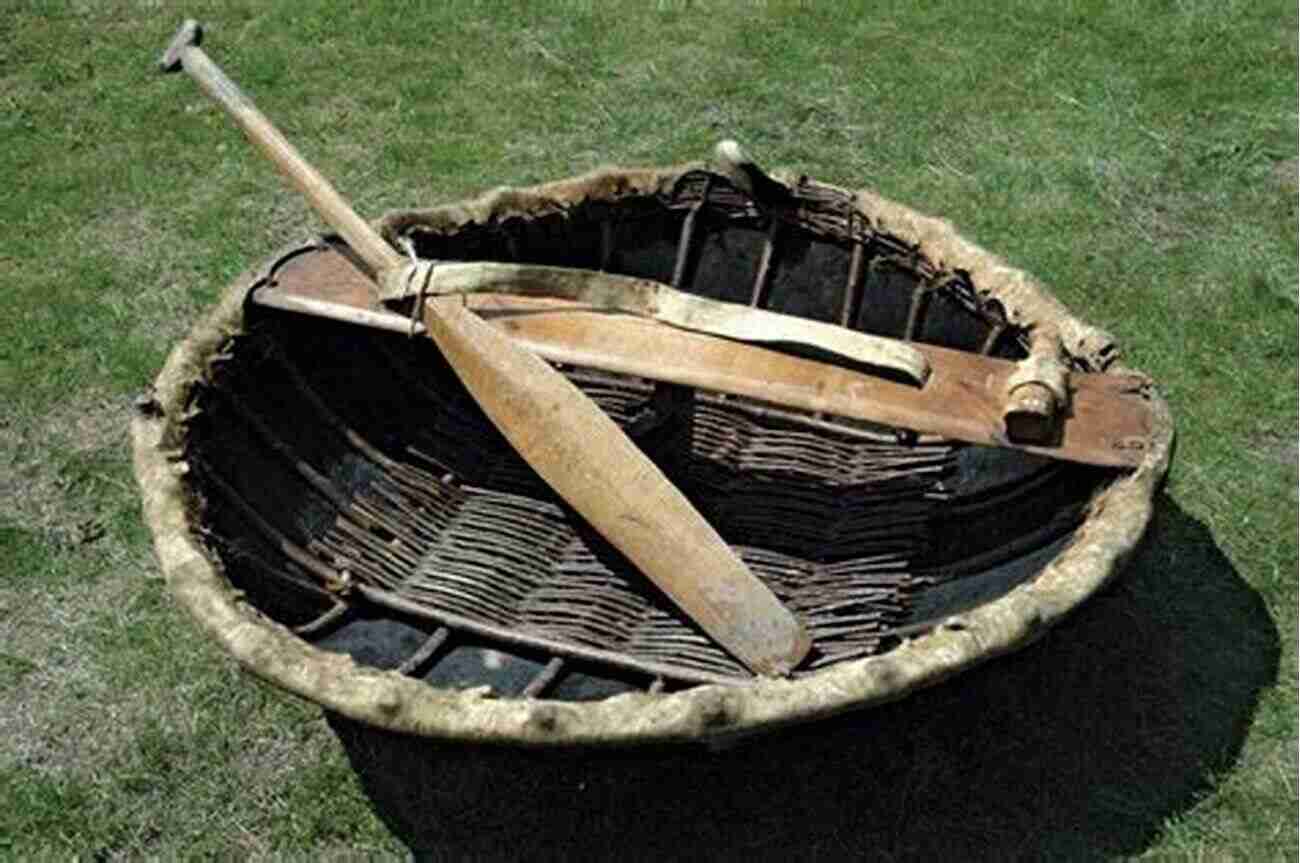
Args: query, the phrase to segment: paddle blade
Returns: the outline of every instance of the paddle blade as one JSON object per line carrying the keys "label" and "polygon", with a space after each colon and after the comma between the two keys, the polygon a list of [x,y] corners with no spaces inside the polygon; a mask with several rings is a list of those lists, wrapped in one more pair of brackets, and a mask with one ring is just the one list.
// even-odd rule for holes
{"label": "paddle blade", "polygon": [[795,667],[809,651],[812,641],[799,621],[748,569],[688,501],[605,413],[563,376],[470,312],[460,296],[430,299],[424,316],[427,331],[487,416],[525,460],[570,505],[655,584],[706,633],[757,674],[782,675]]}

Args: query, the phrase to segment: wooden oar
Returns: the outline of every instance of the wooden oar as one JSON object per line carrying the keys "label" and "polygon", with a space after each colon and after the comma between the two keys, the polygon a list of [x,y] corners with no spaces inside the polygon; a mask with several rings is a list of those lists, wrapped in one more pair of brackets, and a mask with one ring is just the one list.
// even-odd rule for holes
{"label": "wooden oar", "polygon": [[[812,644],[803,626],[745,566],[660,470],[633,445],[614,423],[561,374],[471,313],[460,296],[437,297],[426,304],[424,326],[486,415],[546,482],[680,607],[695,623],[754,672],[784,675],[803,659]],[[181,27],[159,63],[165,72],[183,68],[233,119],[380,279],[406,264],[291,145],[198,46],[202,31],[192,19]]]}

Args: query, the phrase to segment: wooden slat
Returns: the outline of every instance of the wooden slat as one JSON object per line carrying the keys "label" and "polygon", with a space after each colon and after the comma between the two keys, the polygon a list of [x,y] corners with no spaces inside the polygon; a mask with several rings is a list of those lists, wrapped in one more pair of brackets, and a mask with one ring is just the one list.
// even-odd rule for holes
{"label": "wooden slat", "polygon": [[643,376],[748,397],[781,405],[874,422],[973,443],[1015,448],[1073,461],[1117,467],[1135,467],[1143,455],[1142,445],[1151,435],[1151,416],[1141,389],[1146,379],[1130,375],[1070,374],[1071,405],[1061,424],[1061,440],[1054,446],[1015,445],[1007,440],[1003,424],[1006,382],[1016,363],[920,343],[909,343],[927,356],[933,372],[924,387],[901,384],[856,371],[681,330],[631,316],[563,308],[563,302],[485,295],[470,298],[470,306],[538,355],[554,361]]}

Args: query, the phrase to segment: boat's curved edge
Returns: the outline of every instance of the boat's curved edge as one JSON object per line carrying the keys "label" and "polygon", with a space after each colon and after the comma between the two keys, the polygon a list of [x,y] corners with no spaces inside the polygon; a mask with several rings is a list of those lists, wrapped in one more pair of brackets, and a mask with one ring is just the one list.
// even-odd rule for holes
{"label": "boat's curved edge", "polygon": [[920,247],[939,267],[965,270],[980,296],[987,300],[996,300],[1002,305],[1010,323],[1029,328],[1031,344],[1046,353],[1054,352],[1056,345],[1048,341],[1059,339],[1061,347],[1072,357],[1085,360],[1090,368],[1099,371],[1107,369],[1118,356],[1114,338],[1103,329],[1087,323],[1074,316],[1031,275],[1008,264],[1005,260],[962,236],[950,221],[923,214],[905,205],[885,198],[870,190],[861,190],[854,195],[859,209],[871,219],[873,226]]}
{"label": "boat's curved edge", "polygon": [[397,240],[414,227],[436,231],[451,231],[469,224],[485,224],[516,216],[534,217],[563,211],[576,204],[589,200],[612,201],[624,196],[667,191],[680,176],[690,170],[704,167],[699,164],[687,164],[664,168],[624,168],[612,166],[598,168],[579,176],[528,187],[497,187],[471,200],[428,208],[390,210],[375,223],[384,239],[397,246]]}
{"label": "boat's curved edge", "polygon": [[[216,640],[247,669],[263,678],[345,716],[391,730],[452,740],[540,746],[583,744],[623,745],[739,734],[811,720],[892,701],[1031,642],[1106,583],[1136,546],[1151,517],[1157,487],[1167,470],[1173,439],[1172,420],[1159,394],[1151,394],[1156,427],[1141,465],[1097,496],[1090,517],[1068,548],[1034,579],[993,602],[955,618],[881,656],[848,663],[798,681],[762,680],[742,687],[702,686],[669,694],[629,693],[598,702],[570,703],[489,698],[476,691],[448,692],[398,674],[361,667],[348,657],[315,648],[254,609],[233,589],[195,540],[181,448],[191,393],[228,340],[242,329],[245,297],[258,276],[247,274],[234,282],[213,310],[172,353],[132,426],[134,459],[145,514],[165,578],[175,596]],[[1070,353],[1104,366],[1114,350],[1104,332],[1079,321],[1028,276],[960,237],[948,222],[926,217],[870,193],[859,193],[864,212],[901,236],[911,232],[946,264],[991,280],[978,285],[1026,323],[1058,332]],[[623,173],[611,168],[579,179],[519,190],[497,190],[469,204],[437,209],[438,218],[484,218],[504,208],[523,213],[536,206],[595,193],[585,182],[650,184],[670,183],[680,169]],[[380,223],[389,230],[400,222],[400,214]]]}

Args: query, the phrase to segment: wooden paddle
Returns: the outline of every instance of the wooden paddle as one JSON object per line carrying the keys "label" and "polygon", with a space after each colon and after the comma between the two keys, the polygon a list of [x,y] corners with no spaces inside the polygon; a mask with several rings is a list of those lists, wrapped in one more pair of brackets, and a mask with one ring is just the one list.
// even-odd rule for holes
{"label": "wooden paddle", "polygon": [[[546,482],[678,605],[691,620],[757,674],[784,675],[805,657],[812,643],[801,623],[745,566],[685,498],[603,412],[562,375],[469,311],[462,296],[441,296],[426,302],[424,326],[486,415]],[[330,184],[296,150],[199,47],[202,34],[198,23],[190,19],[183,24],[159,62],[164,72],[183,69],[228,112],[245,133],[374,272],[378,280],[406,265],[406,260],[361,219]]]}

